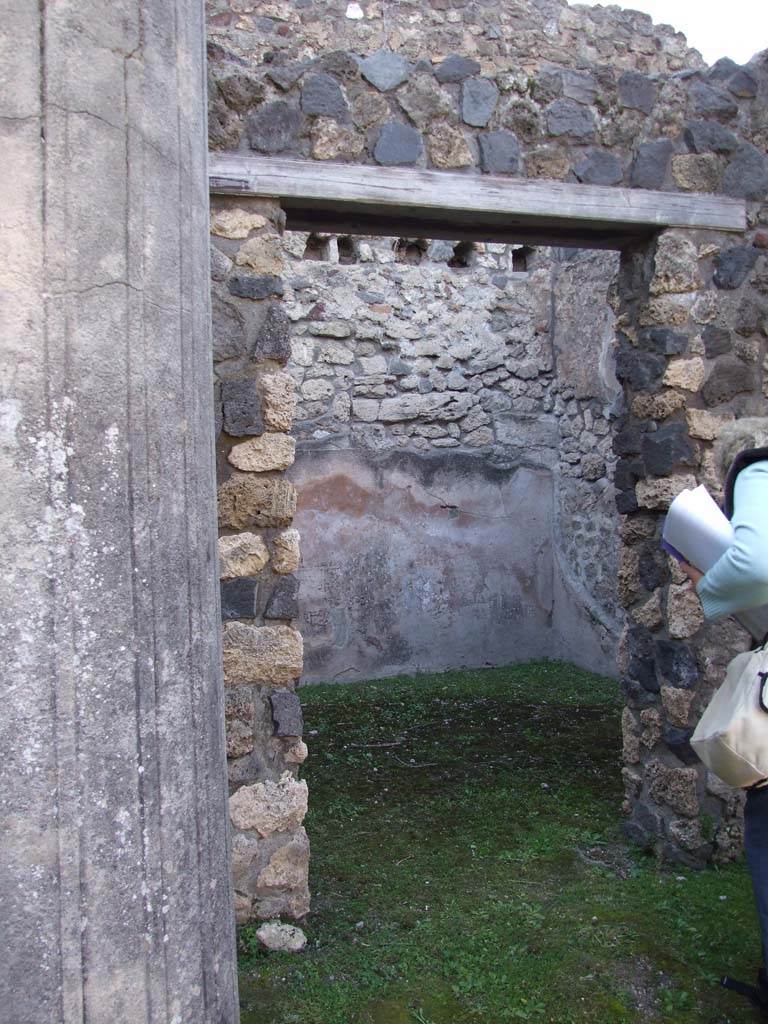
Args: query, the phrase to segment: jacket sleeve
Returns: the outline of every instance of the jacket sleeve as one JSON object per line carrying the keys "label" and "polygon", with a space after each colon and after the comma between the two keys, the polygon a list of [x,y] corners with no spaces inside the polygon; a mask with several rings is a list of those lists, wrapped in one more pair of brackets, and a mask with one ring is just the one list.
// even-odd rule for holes
{"label": "jacket sleeve", "polygon": [[734,542],[730,547],[700,580],[696,587],[706,618],[712,619],[768,604],[768,461],[761,461],[746,468],[737,477],[734,494],[734,513],[732,519]]}

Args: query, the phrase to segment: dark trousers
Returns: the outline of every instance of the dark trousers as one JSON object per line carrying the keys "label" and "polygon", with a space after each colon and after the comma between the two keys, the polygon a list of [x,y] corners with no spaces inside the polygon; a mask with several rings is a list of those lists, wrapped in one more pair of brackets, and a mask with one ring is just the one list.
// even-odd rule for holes
{"label": "dark trousers", "polygon": [[768,786],[747,792],[745,811],[745,849],[747,862],[752,881],[755,901],[761,933],[763,965],[768,973]]}

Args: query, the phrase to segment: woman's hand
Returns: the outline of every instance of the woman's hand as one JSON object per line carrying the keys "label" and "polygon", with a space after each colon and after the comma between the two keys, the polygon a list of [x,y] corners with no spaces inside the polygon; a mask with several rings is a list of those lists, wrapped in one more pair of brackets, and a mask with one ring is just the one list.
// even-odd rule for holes
{"label": "woman's hand", "polygon": [[704,575],[699,569],[684,561],[680,561],[679,564],[681,570],[685,573],[695,586]]}

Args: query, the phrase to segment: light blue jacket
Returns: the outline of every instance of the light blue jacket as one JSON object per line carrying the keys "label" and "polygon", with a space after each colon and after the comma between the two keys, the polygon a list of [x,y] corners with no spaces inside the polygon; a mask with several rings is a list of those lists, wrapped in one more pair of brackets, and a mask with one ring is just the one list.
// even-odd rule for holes
{"label": "light blue jacket", "polygon": [[696,587],[706,618],[712,619],[768,604],[768,460],[750,464],[738,474],[735,482],[732,523],[734,530],[734,543],[706,573]]}

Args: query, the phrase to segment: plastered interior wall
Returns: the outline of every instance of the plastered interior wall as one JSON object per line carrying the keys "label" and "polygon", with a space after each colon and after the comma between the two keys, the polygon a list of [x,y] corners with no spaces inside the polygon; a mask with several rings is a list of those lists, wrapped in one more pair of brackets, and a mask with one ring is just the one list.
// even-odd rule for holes
{"label": "plastered interior wall", "polygon": [[299,494],[295,524],[303,537],[299,622],[305,643],[305,680],[353,680],[414,671],[503,664],[531,657],[564,657],[597,671],[614,673],[622,616],[617,593],[619,539],[612,476],[611,422],[621,412],[621,392],[612,367],[614,331],[606,294],[619,262],[614,253],[536,252],[521,247],[391,238],[364,239],[286,233],[285,309],[291,321],[292,357],[289,371],[297,383],[296,460],[288,474]]}

